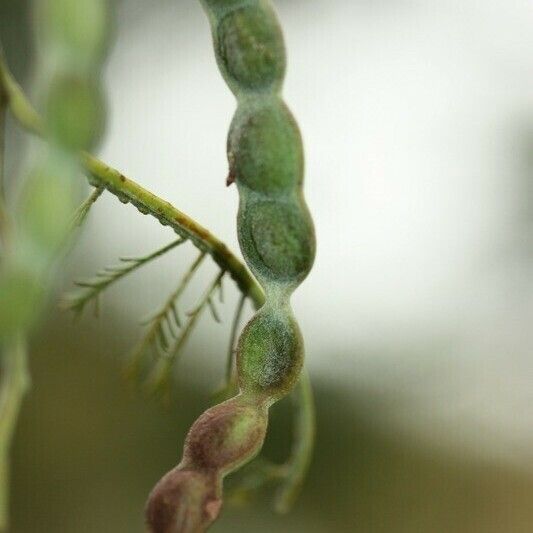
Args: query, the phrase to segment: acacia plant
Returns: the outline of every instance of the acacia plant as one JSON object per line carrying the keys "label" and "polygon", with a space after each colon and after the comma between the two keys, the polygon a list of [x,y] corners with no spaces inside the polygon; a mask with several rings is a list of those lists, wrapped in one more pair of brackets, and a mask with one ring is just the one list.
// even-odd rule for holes
{"label": "acacia plant", "polygon": [[[181,462],[161,478],[149,496],[146,511],[147,528],[153,533],[202,532],[217,518],[222,504],[223,477],[251,462],[241,471],[237,490],[248,492],[270,482],[279,486],[275,506],[280,513],[288,510],[296,495],[309,464],[314,428],[311,392],[307,376],[301,373],[304,352],[302,336],[290,306],[290,296],[310,271],[315,254],[314,229],[302,192],[304,168],[302,142],[298,127],[280,94],[286,67],[286,57],[281,29],[270,3],[265,0],[200,0],[211,23],[216,58],[222,75],[238,102],[226,144],[229,164],[228,186],[235,182],[240,197],[236,229],[246,266],[213,234],[179,210],[88,153],[101,133],[104,114],[99,75],[107,40],[109,12],[106,0],[39,0],[35,3],[41,75],[41,112],[36,111],[10,73],[5,60],[0,59],[0,119],[8,109],[20,126],[44,140],[30,176],[24,179],[18,201],[8,202],[4,186],[0,200],[0,226],[2,238],[2,263],[0,269],[0,345],[2,349],[3,380],[0,395],[0,529],[7,524],[8,456],[17,414],[28,384],[26,344],[52,285],[53,276],[69,242],[100,195],[106,191],[172,229],[179,236],[163,248],[137,258],[122,258],[120,265],[102,270],[89,280],[77,282],[78,290],[67,296],[67,307],[80,314],[91,301],[97,310],[100,297],[107,287],[187,241],[200,250],[197,257],[147,324],[146,332],[126,362],[129,374],[144,382],[150,391],[169,391],[176,362],[205,308],[218,320],[215,297],[225,275],[230,275],[241,294],[230,333],[224,401],[203,413],[188,431]],[[260,451],[267,432],[269,406],[291,393],[295,408],[292,451],[284,464],[275,464],[262,457],[250,462]],[[183,318],[179,309],[180,296],[206,256],[220,268],[195,308]],[[76,211],[74,202],[81,186],[79,175],[84,173],[93,189]],[[256,311],[235,343],[246,299],[250,300]],[[0,147],[0,163],[3,168],[4,153]]]}

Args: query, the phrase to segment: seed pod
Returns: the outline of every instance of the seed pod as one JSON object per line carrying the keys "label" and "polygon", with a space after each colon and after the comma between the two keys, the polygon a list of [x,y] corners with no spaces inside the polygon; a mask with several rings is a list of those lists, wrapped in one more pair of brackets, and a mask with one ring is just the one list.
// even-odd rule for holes
{"label": "seed pod", "polygon": [[145,512],[146,520],[149,531],[153,533],[184,533],[203,532],[218,516],[221,506],[221,496],[222,486],[220,477],[214,471],[208,472],[186,469],[178,466],[166,474],[157,484],[152,491],[148,499]]}
{"label": "seed pod", "polygon": [[253,272],[262,283],[284,283],[293,288],[300,283],[308,273],[313,263],[315,251],[314,233],[311,220],[305,207],[294,197],[287,201],[243,201],[239,210],[238,223],[239,242],[245,258]]}
{"label": "seed pod", "polygon": [[277,91],[282,83],[285,71],[285,52],[282,33],[273,11],[264,5],[250,5],[227,11],[216,23],[214,35],[216,54],[220,68],[229,86],[236,94],[247,91]]}
{"label": "seed pod", "polygon": [[225,474],[250,460],[261,448],[266,433],[267,419],[266,406],[248,404],[244,396],[238,396],[208,410],[193,424],[186,439],[183,458],[180,464],[161,479],[151,493],[146,506],[146,519],[150,531],[154,533],[185,533],[202,532],[217,518],[221,505],[222,478]]}
{"label": "seed pod", "polygon": [[222,474],[230,471],[252,458],[256,454],[263,442],[267,425],[267,412],[255,405],[247,405],[242,402],[240,397],[235,397],[206,411],[192,426],[186,439],[182,464],[186,467],[190,465],[201,470],[217,470]]}
{"label": "seed pod", "polygon": [[105,105],[101,89],[90,81],[79,76],[61,76],[55,80],[48,94],[46,109],[47,113],[47,123],[52,137],[71,151],[92,148],[96,139],[100,138],[104,125]]}
{"label": "seed pod", "polygon": [[263,398],[269,403],[273,403],[291,390],[298,378],[303,362],[303,340],[296,322],[290,313],[277,311],[270,308],[264,308],[248,323],[240,337],[237,352],[237,359],[239,382],[242,391]]}
{"label": "seed pod", "polygon": [[94,63],[99,63],[106,48],[109,28],[108,13],[108,2],[104,0],[39,0],[40,9],[38,19],[42,21],[40,29],[41,35],[45,40],[50,52],[58,58],[59,63],[70,71],[85,72],[90,73],[94,68]]}
{"label": "seed pod", "polygon": [[288,108],[277,97],[259,105],[255,102],[239,107],[231,124],[228,139],[228,157],[230,165],[230,175],[239,185],[243,185],[256,192],[271,195],[275,194],[280,195],[286,194],[302,184],[304,168],[302,141],[297,125]]}
{"label": "seed pod", "polygon": [[296,383],[302,366],[304,353],[302,336],[290,308],[289,299],[292,292],[310,271],[315,255],[314,229],[302,192],[304,166],[302,142],[295,120],[279,96],[285,69],[285,54],[282,34],[273,11],[266,0],[201,0],[210,19],[218,65],[230,88],[237,97],[238,107],[229,131],[227,148],[230,171],[228,182],[236,181],[240,199],[237,223],[239,241],[245,260],[265,291],[266,303],[243,330],[237,347],[237,369],[240,392],[238,396],[205,412],[192,427],[185,442],[183,458],[178,469],[166,475],[153,492],[146,512],[152,533],[187,533],[204,531],[215,515],[207,510],[220,505],[219,495],[221,478],[251,459],[261,449],[267,426],[267,408],[289,392]]}
{"label": "seed pod", "polygon": [[22,191],[19,205],[20,227],[21,233],[24,237],[24,253],[30,257],[33,263],[45,263],[37,266],[42,268],[51,261],[61,246],[65,243],[79,185],[74,179],[79,171],[79,167],[70,155],[61,150],[50,150],[40,166],[35,168],[29,176]]}

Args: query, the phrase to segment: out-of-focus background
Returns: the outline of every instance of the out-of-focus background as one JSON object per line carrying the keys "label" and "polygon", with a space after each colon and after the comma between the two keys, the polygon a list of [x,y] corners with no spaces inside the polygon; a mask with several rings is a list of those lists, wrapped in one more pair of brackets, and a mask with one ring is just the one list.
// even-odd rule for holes
{"label": "out-of-focus background", "polygon": [[[533,531],[533,121],[533,11],[530,1],[279,0],[275,2],[284,28],[289,56],[285,95],[303,130],[307,157],[306,195],[317,226],[318,252],[315,269],[293,298],[307,344],[307,364],[315,389],[318,419],[316,451],[307,482],[292,514],[279,518],[268,509],[273,496],[267,492],[246,508],[227,507],[212,531],[422,533],[528,533]],[[34,338],[31,360],[33,387],[25,403],[15,441],[13,475],[13,533],[141,532],[143,501],[154,482],[179,459],[184,432],[206,406],[222,379],[231,313],[238,294],[227,282],[222,326],[205,316],[189,343],[178,369],[172,404],[167,408],[135,391],[121,377],[122,360],[141,333],[137,323],[167,295],[195,252],[187,247],[124,281],[106,296],[102,318],[75,322],[52,301],[48,316]],[[115,40],[105,71],[109,106],[107,131],[99,156],[196,218],[238,251],[235,233],[236,189],[226,189],[225,137],[235,104],[217,72],[206,17],[194,0],[122,0],[116,4]],[[144,254],[172,240],[172,232],[106,194],[94,208],[59,281],[57,294],[123,255]],[[0,1],[0,34],[11,69],[30,91],[34,53],[29,0]],[[283,402],[274,409],[267,453],[282,459],[290,443],[289,419]],[[20,169],[22,135],[13,129],[8,140],[13,178]],[[188,295],[189,304],[214,270],[206,264]]]}

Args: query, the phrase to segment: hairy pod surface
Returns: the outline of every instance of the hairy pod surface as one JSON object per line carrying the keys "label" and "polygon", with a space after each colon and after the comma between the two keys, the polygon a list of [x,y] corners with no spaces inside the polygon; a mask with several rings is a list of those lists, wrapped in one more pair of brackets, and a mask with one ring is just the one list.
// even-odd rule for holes
{"label": "hairy pod surface", "polygon": [[215,472],[210,472],[186,469],[179,465],[164,476],[153,489],[146,504],[146,519],[149,530],[158,533],[199,533],[205,531],[210,524],[217,518],[222,504],[221,495],[222,488],[221,479]]}
{"label": "hairy pod surface", "polygon": [[274,12],[267,1],[260,0],[203,1],[211,23],[215,52],[221,73],[236,96],[238,105],[229,130],[227,145],[229,168],[229,183],[236,182],[240,198],[237,225],[240,246],[247,264],[265,290],[266,304],[244,329],[238,347],[238,375],[241,391],[262,403],[272,403],[288,392],[296,381],[303,360],[303,342],[289,305],[289,296],[310,271],[315,255],[314,229],[302,192],[304,165],[302,139],[296,122],[279,94],[286,67],[285,50],[281,30]]}
{"label": "hairy pod surface", "polygon": [[303,362],[303,340],[298,326],[291,313],[279,312],[269,307],[265,307],[254,316],[246,326],[240,337],[237,352],[237,360],[240,389],[245,393],[263,398],[267,403],[271,404],[292,389],[298,378]]}
{"label": "hairy pod surface", "polygon": [[259,193],[282,196],[300,186],[303,180],[304,167],[302,142],[298,127],[292,115],[284,103],[277,96],[264,102],[262,100],[239,106],[232,122],[228,138],[228,157],[230,165],[230,175],[237,183]]}
{"label": "hairy pod surface", "polygon": [[146,508],[146,519],[149,530],[159,533],[194,533],[204,531],[217,517],[222,503],[221,496],[223,475],[250,460],[260,450],[265,436],[268,420],[266,406],[249,405],[243,396],[238,396],[206,411],[192,426],[185,441],[183,458],[180,464],[164,476],[155,487],[149,497]]}
{"label": "hairy pod surface", "polygon": [[279,95],[286,68],[285,50],[282,33],[274,12],[266,0],[201,0],[210,20],[217,63],[226,82],[237,98],[238,106],[228,134],[227,151],[229,166],[228,184],[236,182],[239,194],[237,225],[240,246],[247,264],[265,291],[266,303],[244,328],[237,346],[237,370],[240,393],[235,397],[206,411],[193,425],[186,439],[181,463],[156,486],[148,503],[147,519],[151,532],[158,533],[203,531],[218,513],[223,477],[253,458],[261,448],[267,430],[268,407],[288,393],[297,382],[304,358],[303,339],[289,304],[290,295],[309,273],[315,257],[314,229],[302,192],[304,165],[302,141],[296,121]]}
{"label": "hairy pod surface", "polygon": [[233,469],[252,458],[261,447],[266,431],[268,419],[265,410],[253,405],[242,404],[241,397],[235,397],[206,411],[192,426],[185,441],[183,463],[186,467],[190,465],[202,470],[216,470],[222,474]]}
{"label": "hairy pod surface", "polygon": [[217,24],[215,34],[215,42],[216,52],[221,70],[229,85],[236,93],[247,91],[269,90],[280,87],[285,73],[285,52],[282,33],[274,13],[264,6],[256,5],[250,5],[228,12]]}
{"label": "hairy pod surface", "polygon": [[312,222],[305,206],[296,197],[281,201],[277,201],[254,197],[243,199],[241,195],[238,219],[238,236],[242,252],[253,273],[266,289],[268,294],[269,284],[283,283],[288,289],[298,285],[306,276],[312,267],[315,251]]}

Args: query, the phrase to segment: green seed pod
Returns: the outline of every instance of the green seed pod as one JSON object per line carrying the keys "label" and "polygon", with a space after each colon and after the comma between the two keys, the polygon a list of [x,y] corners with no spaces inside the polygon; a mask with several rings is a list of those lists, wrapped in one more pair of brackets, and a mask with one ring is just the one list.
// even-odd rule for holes
{"label": "green seed pod", "polygon": [[81,186],[72,178],[79,172],[79,168],[69,155],[58,151],[50,154],[40,167],[36,168],[30,175],[24,186],[19,207],[21,241],[24,245],[23,253],[26,260],[41,268],[53,260],[59,249],[65,242],[69,234],[73,211],[78,201]]}
{"label": "green seed pod", "polygon": [[57,55],[62,66],[68,65],[69,70],[86,71],[93,71],[93,65],[99,61],[106,47],[108,26],[107,11],[107,0],[40,0],[40,9],[39,18],[43,31],[42,35],[47,40],[50,51],[54,51]]}
{"label": "green seed pod", "polygon": [[213,31],[215,31],[216,24],[227,14],[232,11],[251,5],[257,4],[260,0],[199,0],[204,5],[206,12],[210,19],[213,26]]}
{"label": "green seed pod", "polygon": [[259,279],[265,282],[280,282],[295,286],[303,280],[311,268],[314,260],[315,246],[313,225],[306,208],[294,199],[285,202],[255,200],[242,202],[238,217],[238,228],[239,242],[245,258],[253,272]]}
{"label": "green seed pod", "polygon": [[261,3],[257,5],[249,5],[229,11],[218,20],[214,34],[215,42],[215,50],[220,69],[230,87],[236,94],[246,91],[276,90],[280,87],[283,80],[286,65],[285,52],[282,33],[273,10]]}
{"label": "green seed pod", "polygon": [[184,455],[182,463],[185,468],[189,465],[201,470],[208,470],[212,469],[225,473],[248,461],[256,454],[263,442],[267,425],[267,419],[266,412],[255,405],[246,405],[241,402],[240,397],[236,397],[213,407],[205,412],[192,426],[187,436],[184,448]]}
{"label": "green seed pod", "polygon": [[93,148],[95,140],[99,139],[104,128],[105,102],[101,90],[88,80],[79,77],[69,76],[63,76],[55,79],[48,94],[46,109],[47,122],[51,135],[63,146],[71,151]]}
{"label": "green seed pod", "polygon": [[[183,458],[179,466],[164,477],[152,494],[147,511],[148,522],[152,533],[202,532],[218,513],[221,478],[251,459],[261,448],[266,432],[268,407],[288,393],[298,380],[304,357],[303,339],[288,303],[292,292],[308,273],[314,261],[315,245],[313,225],[301,191],[304,170],[302,140],[294,118],[279,96],[285,70],[285,52],[281,31],[274,13],[266,0],[202,0],[210,20],[219,68],[238,101],[238,107],[229,131],[227,148],[230,171],[228,182],[236,181],[240,198],[237,226],[240,246],[247,264],[264,289],[266,303],[244,328],[237,345],[237,371],[240,394],[230,400],[205,412],[192,427],[185,442]],[[216,513],[205,512],[209,504],[216,508]],[[216,472],[209,485],[207,475]]]}
{"label": "green seed pod", "polygon": [[228,137],[228,157],[230,165],[230,179],[255,191],[266,194],[283,194],[301,185],[303,178],[304,167],[302,141],[297,125],[292,115],[284,103],[277,97],[259,105],[254,102],[239,106],[231,125]]}
{"label": "green seed pod", "polygon": [[239,384],[243,392],[267,398],[269,403],[273,403],[287,393],[297,381],[303,362],[303,340],[296,322],[290,313],[283,308],[283,312],[268,309],[263,309],[247,324],[240,338],[237,353]]}
{"label": "green seed pod", "polygon": [[13,337],[31,326],[34,322],[41,310],[44,290],[43,285],[37,282],[32,272],[27,272],[21,269],[11,268],[4,266],[0,273],[0,321],[0,342]]}

